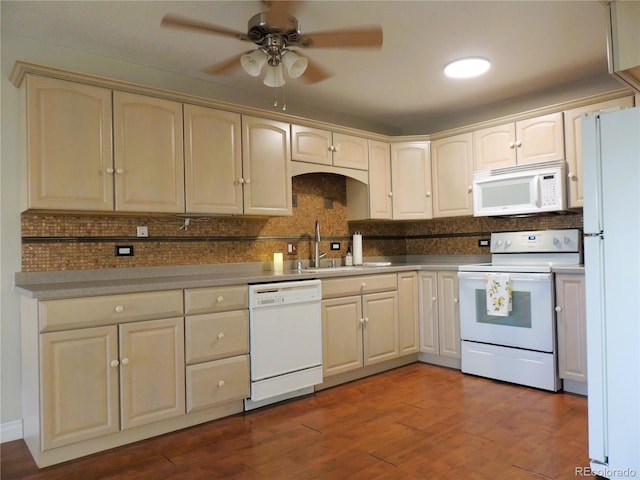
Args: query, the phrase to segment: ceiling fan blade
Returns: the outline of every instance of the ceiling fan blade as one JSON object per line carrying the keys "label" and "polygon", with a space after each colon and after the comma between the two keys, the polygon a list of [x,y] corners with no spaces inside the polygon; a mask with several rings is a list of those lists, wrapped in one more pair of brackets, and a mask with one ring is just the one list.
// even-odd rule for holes
{"label": "ceiling fan blade", "polygon": [[379,26],[362,27],[350,29],[318,32],[303,35],[299,43],[301,47],[310,48],[382,48],[383,36],[382,28]]}
{"label": "ceiling fan blade", "polygon": [[228,74],[232,72],[241,66],[240,59],[244,52],[222,62],[212,65],[203,69],[203,72],[213,75],[223,75]]}
{"label": "ceiling fan blade", "polygon": [[299,4],[299,0],[263,0],[262,3],[270,9],[266,13],[266,20],[271,25],[276,25],[282,27],[288,27],[290,18],[294,16]]}
{"label": "ceiling fan blade", "polygon": [[218,26],[209,23],[191,19],[173,14],[166,14],[161,21],[161,26],[164,27],[174,28],[188,30],[194,30],[202,32],[236,38],[245,41],[249,39],[246,34],[241,32]]}
{"label": "ceiling fan blade", "polygon": [[308,63],[307,67],[305,71],[300,78],[306,83],[311,84],[320,82],[332,76],[332,74],[325,69],[314,62],[307,57]]}

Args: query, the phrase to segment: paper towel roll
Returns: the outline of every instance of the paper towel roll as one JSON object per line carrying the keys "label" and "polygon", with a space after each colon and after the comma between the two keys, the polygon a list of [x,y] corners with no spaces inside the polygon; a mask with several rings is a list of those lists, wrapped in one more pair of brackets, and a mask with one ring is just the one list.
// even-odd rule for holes
{"label": "paper towel roll", "polygon": [[353,265],[362,265],[363,261],[362,256],[362,236],[359,232],[353,235]]}

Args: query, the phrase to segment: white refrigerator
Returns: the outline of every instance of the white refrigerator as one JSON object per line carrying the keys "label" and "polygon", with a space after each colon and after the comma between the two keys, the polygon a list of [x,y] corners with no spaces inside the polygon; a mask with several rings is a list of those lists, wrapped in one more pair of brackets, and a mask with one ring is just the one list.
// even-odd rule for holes
{"label": "white refrigerator", "polygon": [[586,296],[588,371],[588,422],[590,467],[593,472],[607,478],[640,478],[640,107],[590,114],[582,118],[584,186],[584,252]]}

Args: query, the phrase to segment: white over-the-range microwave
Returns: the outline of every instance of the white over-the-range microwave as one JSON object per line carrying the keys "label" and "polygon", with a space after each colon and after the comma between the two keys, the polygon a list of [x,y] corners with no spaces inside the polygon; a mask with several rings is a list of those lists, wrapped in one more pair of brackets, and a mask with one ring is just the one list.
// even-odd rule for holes
{"label": "white over-the-range microwave", "polygon": [[523,165],[484,171],[475,172],[473,176],[473,194],[474,216],[489,216],[518,215],[559,211],[566,210],[566,190],[565,161],[554,161],[527,165]]}

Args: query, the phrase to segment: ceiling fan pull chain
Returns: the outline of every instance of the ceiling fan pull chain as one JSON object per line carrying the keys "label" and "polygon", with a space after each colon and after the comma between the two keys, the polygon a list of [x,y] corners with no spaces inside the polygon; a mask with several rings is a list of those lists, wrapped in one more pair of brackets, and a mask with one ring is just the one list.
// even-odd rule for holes
{"label": "ceiling fan pull chain", "polygon": [[286,106],[286,101],[285,90],[283,86],[282,89],[282,103],[283,103],[282,107],[282,111],[286,111],[287,105]]}

